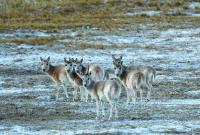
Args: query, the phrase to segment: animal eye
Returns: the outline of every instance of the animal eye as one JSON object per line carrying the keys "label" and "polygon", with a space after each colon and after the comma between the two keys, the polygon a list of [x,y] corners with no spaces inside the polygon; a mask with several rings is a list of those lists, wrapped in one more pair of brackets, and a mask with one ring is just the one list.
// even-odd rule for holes
{"label": "animal eye", "polygon": [[116,67],[113,68],[116,69]]}

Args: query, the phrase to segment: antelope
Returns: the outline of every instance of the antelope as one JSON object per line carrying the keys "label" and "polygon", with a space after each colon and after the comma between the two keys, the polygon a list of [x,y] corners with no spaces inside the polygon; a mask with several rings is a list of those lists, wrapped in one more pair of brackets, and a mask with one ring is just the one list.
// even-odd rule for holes
{"label": "antelope", "polygon": [[136,92],[139,91],[140,93],[140,101],[142,101],[142,90],[141,86],[145,83],[145,78],[143,73],[135,70],[136,71],[132,70],[127,70],[125,66],[123,66],[123,62],[119,63],[121,64],[115,65],[114,70],[115,70],[115,74],[121,81],[125,87],[126,88],[127,96],[127,104],[128,104],[130,100],[130,96],[132,100],[135,105],[136,99]]}
{"label": "antelope", "polygon": [[77,98],[78,89],[80,89],[81,93],[81,98],[82,102],[84,100],[84,98],[83,100],[84,96],[87,103],[88,96],[87,92],[84,91],[83,82],[79,75],[75,72],[75,69],[73,63],[74,61],[75,60],[70,58],[68,61],[65,57],[64,59],[65,65],[65,69],[68,75],[69,80],[72,84],[73,85],[75,90],[74,89],[75,94],[74,92],[73,102],[76,96]]}
{"label": "antelope", "polygon": [[55,98],[56,96],[56,102],[57,102],[59,94],[59,87],[61,84],[63,88],[65,93],[66,97],[69,98],[68,93],[66,88],[66,84],[68,79],[67,80],[67,75],[65,71],[65,66],[63,65],[59,65],[53,66],[50,62],[50,57],[46,58],[48,59],[44,59],[41,57],[40,56],[41,64],[42,71],[46,73],[54,82],[56,86],[56,93]]}
{"label": "antelope", "polygon": [[85,74],[87,73],[85,72],[87,72],[91,73],[91,77],[96,81],[101,80],[107,80],[109,79],[109,75],[107,71],[102,69],[100,66],[95,64],[91,65],[83,65],[82,62],[83,64],[83,59],[79,60],[77,58],[74,62],[75,66],[75,71],[81,76]]}
{"label": "antelope", "polygon": [[[128,66],[127,65],[126,70],[136,70],[142,72],[144,74],[145,80],[146,81],[145,86],[146,86],[148,90],[146,99],[148,100],[146,101],[149,101],[151,97],[152,83],[154,82],[156,75],[156,71],[153,67],[147,66]],[[114,55],[112,55],[113,63],[114,66],[119,65],[122,63],[122,56],[121,56],[118,58],[114,57]]]}
{"label": "antelope", "polygon": [[103,116],[104,114],[105,116],[104,107],[103,101],[107,100],[109,102],[110,106],[110,114],[108,119],[109,121],[112,117],[113,111],[113,107],[115,111],[115,118],[119,117],[118,116],[117,103],[120,97],[121,89],[121,87],[116,80],[106,80],[96,81],[92,79],[91,72],[89,73],[85,73],[87,74],[83,75],[83,86],[87,89],[90,94],[96,101],[96,119],[100,118],[99,117],[99,110],[101,105],[102,112]]}

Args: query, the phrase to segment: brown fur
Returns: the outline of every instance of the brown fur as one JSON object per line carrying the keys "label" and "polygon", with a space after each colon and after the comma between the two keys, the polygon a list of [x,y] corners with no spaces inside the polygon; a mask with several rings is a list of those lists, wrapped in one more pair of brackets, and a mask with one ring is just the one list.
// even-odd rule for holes
{"label": "brown fur", "polygon": [[80,75],[76,75],[78,74],[74,71],[72,74],[70,74],[71,81],[72,79],[77,85],[82,86],[83,85],[83,81],[82,80],[79,76]]}
{"label": "brown fur", "polygon": [[122,74],[119,78],[121,79],[119,80],[123,80],[122,81],[126,87],[127,85],[127,78],[126,80],[127,76],[127,72],[126,71],[123,73]]}
{"label": "brown fur", "polygon": [[[102,105],[102,112],[104,115],[104,106],[103,104],[104,96],[109,103],[110,105],[110,114],[109,119],[113,118],[112,117],[112,110],[115,109],[115,117],[119,116],[118,115],[118,113],[116,105],[117,105],[116,103],[117,101],[115,100],[119,100],[120,95],[121,91],[121,88],[117,81],[113,80],[105,80],[94,82],[96,81],[90,80],[91,81],[89,85],[85,85],[85,86],[93,97],[96,99],[96,103],[97,117],[98,119],[99,113],[99,104],[101,101]],[[89,78],[85,78],[86,82],[88,79]]]}
{"label": "brown fur", "polygon": [[[139,91],[140,93],[140,98],[142,102],[142,91],[141,87],[145,81],[145,78],[143,73],[138,71],[128,71],[123,65],[119,65],[118,69],[119,68],[121,68],[122,72],[121,75],[118,76],[119,78],[123,83],[126,88],[127,94],[127,103],[129,103],[129,99],[130,95],[134,100],[134,104],[135,103],[136,97],[136,92]],[[133,98],[132,96],[133,94]]]}
{"label": "brown fur", "polygon": [[61,82],[61,75],[63,75],[67,76],[66,72],[65,71],[65,66],[64,65],[52,66],[51,64],[49,71],[46,72],[52,77],[55,82]]}
{"label": "brown fur", "polygon": [[100,67],[97,65],[95,68],[96,73],[99,74],[100,70]]}
{"label": "brown fur", "polygon": [[79,60],[77,59],[73,59],[73,63],[76,65],[79,65],[79,67],[81,63],[82,69],[77,69],[76,67],[76,71],[79,75],[83,75],[87,73],[91,73],[92,74],[92,78],[96,80],[103,80],[109,78],[109,74],[107,74],[109,73],[105,74],[105,70],[104,72],[99,65],[93,64],[88,64],[84,65],[82,64],[83,60],[84,59]]}
{"label": "brown fur", "polygon": [[[65,70],[68,75],[69,80],[72,84],[74,88],[74,92],[73,101],[76,97],[77,99],[78,93],[78,89],[80,90],[81,98],[81,100],[85,100],[87,102],[88,98],[88,96],[87,92],[84,91],[83,86],[83,81],[79,75],[77,72],[76,74],[76,72],[73,65],[74,59],[69,58],[69,59],[68,61],[65,57],[64,60],[65,64],[66,68],[65,66],[66,69]],[[69,66],[71,67],[68,67]],[[85,96],[85,99],[84,98]]]}
{"label": "brown fur", "polygon": [[[138,71],[143,73],[145,79],[145,83],[142,84],[144,85],[142,86],[147,87],[148,90],[146,99],[149,100],[150,100],[150,97],[152,88],[152,84],[154,81],[156,77],[156,71],[153,67],[147,66],[139,66],[141,65],[136,66],[130,65],[132,66],[128,66],[127,65],[126,70],[131,71]],[[122,64],[123,63],[122,58],[122,56],[119,57],[121,58],[115,58],[114,55],[112,55],[113,63],[114,66],[118,66]]]}
{"label": "brown fur", "polygon": [[97,75],[100,80],[100,70],[101,70],[98,64],[97,66],[96,64],[95,69],[96,75]]}
{"label": "brown fur", "polygon": [[64,65],[60,65],[54,66],[50,64],[50,57],[49,57],[46,59],[45,60],[41,57],[40,56],[41,63],[42,61],[41,65],[43,72],[47,73],[52,79],[55,82],[57,91],[56,92],[56,101],[58,100],[59,90],[59,86],[62,85],[67,98],[68,98],[68,95],[66,87],[67,75],[65,71],[65,67]]}
{"label": "brown fur", "polygon": [[[150,81],[148,82],[146,83],[154,83],[152,81],[155,79],[156,75],[156,71],[153,67],[147,66],[127,66],[126,69],[129,70],[137,70],[145,74],[146,80],[146,81]],[[148,78],[148,73],[153,73],[153,78]]]}

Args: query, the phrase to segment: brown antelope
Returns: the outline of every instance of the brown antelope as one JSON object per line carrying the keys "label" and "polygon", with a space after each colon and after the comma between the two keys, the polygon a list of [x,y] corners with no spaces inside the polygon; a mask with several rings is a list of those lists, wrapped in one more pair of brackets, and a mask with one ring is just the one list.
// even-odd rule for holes
{"label": "brown antelope", "polygon": [[40,56],[41,63],[41,67],[43,72],[47,73],[51,79],[55,82],[56,86],[56,101],[58,100],[59,92],[59,87],[61,84],[63,88],[67,98],[69,97],[68,94],[66,87],[67,82],[68,78],[67,80],[67,75],[65,71],[65,66],[63,65],[59,65],[55,66],[51,65],[50,61],[50,57],[49,56],[46,60],[41,57]]}
{"label": "brown antelope", "polygon": [[121,91],[121,87],[118,83],[117,81],[113,80],[108,80],[96,81],[92,79],[91,74],[92,73],[86,73],[82,79],[83,79],[83,86],[87,89],[90,94],[96,101],[96,115],[97,113],[96,119],[98,119],[99,115],[99,111],[100,107],[98,106],[101,106],[103,116],[105,114],[104,111],[104,106],[103,101],[106,99],[109,103],[111,107],[110,106],[110,110],[109,121],[112,117],[113,111],[113,107],[115,111],[115,115],[116,119],[118,116],[117,105],[117,101],[119,100]]}
{"label": "brown antelope", "polygon": [[145,82],[144,74],[142,72],[131,70],[127,70],[125,66],[122,65],[123,62],[122,61],[119,65],[115,65],[114,70],[115,70],[115,74],[122,82],[126,89],[127,93],[127,104],[128,104],[130,100],[130,96],[131,98],[135,105],[136,99],[136,92],[139,91],[140,93],[140,99],[142,102],[142,89],[141,87]]}
{"label": "brown antelope", "polygon": [[68,61],[65,57],[64,59],[65,65],[67,74],[68,74],[69,81],[71,82],[74,88],[74,94],[73,101],[76,97],[77,98],[78,89],[80,90],[81,96],[81,100],[83,101],[85,97],[85,99],[87,103],[88,96],[87,91],[84,91],[85,88],[83,86],[83,82],[79,75],[75,72],[75,68],[73,64],[74,61],[75,60],[70,58]]}
{"label": "brown antelope", "polygon": [[92,79],[96,80],[94,81],[103,80],[107,80],[109,79],[109,75],[107,71],[102,69],[100,66],[95,64],[91,65],[84,65],[82,64],[83,60],[84,59],[79,60],[77,58],[74,62],[75,66],[75,69],[77,73],[81,76],[85,74],[86,74],[86,72],[92,73],[91,74]]}
{"label": "brown antelope", "polygon": [[[127,65],[126,70],[136,70],[142,72],[144,74],[145,80],[146,81],[145,86],[146,86],[148,90],[146,99],[148,100],[146,101],[150,100],[152,87],[152,83],[154,82],[156,75],[156,71],[153,67],[147,66],[128,66]],[[114,55],[112,55],[113,63],[114,66],[119,65],[122,63],[122,56],[121,56],[118,58],[114,57]]]}

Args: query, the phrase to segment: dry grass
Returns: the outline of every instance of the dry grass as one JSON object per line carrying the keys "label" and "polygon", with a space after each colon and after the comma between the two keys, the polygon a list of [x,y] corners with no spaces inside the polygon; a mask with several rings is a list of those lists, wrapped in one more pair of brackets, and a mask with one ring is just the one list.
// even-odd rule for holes
{"label": "dry grass", "polygon": [[98,44],[92,44],[84,42],[76,42],[78,43],[70,42],[61,42],[58,40],[63,39],[66,37],[61,37],[49,36],[51,37],[40,38],[22,39],[0,39],[0,43],[14,43],[18,45],[22,44],[35,45],[53,45],[57,43],[60,44],[62,44],[69,47],[73,47],[75,49],[103,49],[111,49],[128,48],[140,48],[152,50],[169,50],[173,51],[177,49],[176,48],[167,46],[163,46],[147,45],[143,46],[138,44],[130,45],[125,45],[127,44],[122,45],[118,45],[114,44],[110,45]]}
{"label": "dry grass", "polygon": [[[94,27],[109,30],[114,30],[118,28],[124,28],[128,29],[134,23],[140,23],[144,22],[155,23],[159,23],[169,21],[168,13],[173,10],[177,7],[185,9],[184,7],[188,4],[183,0],[171,0],[167,1],[155,0],[137,0],[133,1],[125,0],[107,0],[107,4],[102,0],[74,0],[76,1],[68,0],[2,0],[0,3],[0,30],[9,30],[22,28],[29,29],[47,29],[45,30],[54,29],[72,28],[85,27]],[[156,16],[148,17],[150,16],[123,16],[124,13],[131,12],[140,11],[144,11],[146,10],[159,10],[163,11],[163,14]],[[187,18],[188,22],[196,23],[193,18]],[[179,22],[180,21],[179,17],[177,20],[174,18],[170,20]],[[176,16],[182,16],[184,15],[176,13]],[[186,19],[183,16],[182,20]]]}
{"label": "dry grass", "polygon": [[52,44],[56,42],[57,38],[58,37],[50,36],[52,37],[38,38],[24,39],[0,39],[0,43],[14,43],[18,45],[21,44],[26,44],[37,45]]}
{"label": "dry grass", "polygon": [[137,44],[129,45],[125,45],[127,44],[121,45],[114,44],[110,45],[96,44],[95,45],[93,44],[81,42],[77,43],[67,42],[63,43],[61,43],[67,46],[69,46],[78,47],[75,49],[103,49],[101,50],[106,49],[113,49],[128,48],[144,49],[153,50],[166,50],[175,51],[176,49],[177,48],[167,46],[163,46],[149,45],[144,45],[146,46]]}

